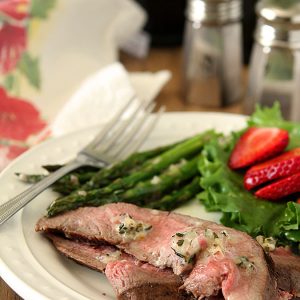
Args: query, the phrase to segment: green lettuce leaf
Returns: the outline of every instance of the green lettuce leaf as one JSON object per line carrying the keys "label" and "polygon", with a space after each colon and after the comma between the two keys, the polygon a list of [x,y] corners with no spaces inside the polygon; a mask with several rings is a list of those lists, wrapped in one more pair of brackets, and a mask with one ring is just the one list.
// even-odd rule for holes
{"label": "green lettuce leaf", "polygon": [[[200,184],[204,191],[197,195],[208,211],[222,211],[221,223],[227,226],[246,232],[254,237],[258,235],[272,236],[278,239],[279,244],[299,247],[300,243],[300,205],[295,202],[272,202],[257,199],[252,193],[247,191],[243,185],[243,173],[239,172],[233,171],[227,166],[228,159],[237,139],[241,133],[233,133],[230,138],[214,138],[208,143],[205,146],[198,164],[199,170],[202,176]],[[256,112],[248,119],[248,126],[274,126],[287,129],[290,133],[290,142],[289,147],[294,147],[294,145],[300,145],[300,125],[285,121],[281,118],[279,105],[269,108],[257,108]]]}

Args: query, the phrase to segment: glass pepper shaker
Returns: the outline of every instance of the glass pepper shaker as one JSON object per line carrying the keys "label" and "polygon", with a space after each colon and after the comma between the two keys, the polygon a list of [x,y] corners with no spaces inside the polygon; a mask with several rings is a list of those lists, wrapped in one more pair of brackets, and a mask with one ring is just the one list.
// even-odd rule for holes
{"label": "glass pepper shaker", "polygon": [[242,51],[241,30],[241,0],[189,0],[187,6],[184,42],[183,90],[185,102],[214,107],[219,107],[228,105],[240,100],[242,91],[241,84]]}
{"label": "glass pepper shaker", "polygon": [[300,5],[299,1],[262,0],[257,4],[256,9],[258,17],[257,26],[255,34],[255,44],[253,50],[250,64],[248,88],[246,98],[245,107],[248,114],[253,112],[256,104],[267,106],[271,106],[276,100],[280,103],[283,115],[287,119],[295,121],[300,121]]}

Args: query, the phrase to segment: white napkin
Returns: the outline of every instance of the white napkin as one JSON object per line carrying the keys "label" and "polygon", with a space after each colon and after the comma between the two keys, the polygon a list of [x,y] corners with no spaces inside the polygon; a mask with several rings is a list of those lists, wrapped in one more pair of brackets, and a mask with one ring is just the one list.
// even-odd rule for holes
{"label": "white napkin", "polygon": [[94,125],[102,124],[108,122],[119,108],[131,97],[135,95],[138,101],[150,100],[156,97],[164,84],[169,80],[171,75],[169,71],[162,71],[154,73],[133,73],[130,77],[125,69],[120,63],[115,63],[102,69],[93,75],[87,78],[58,114],[50,126],[52,135],[57,136],[88,127]]}

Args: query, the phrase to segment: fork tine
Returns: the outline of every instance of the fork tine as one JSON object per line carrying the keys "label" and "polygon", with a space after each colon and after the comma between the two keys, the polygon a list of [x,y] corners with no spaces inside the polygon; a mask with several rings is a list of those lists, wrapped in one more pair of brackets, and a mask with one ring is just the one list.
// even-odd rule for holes
{"label": "fork tine", "polygon": [[125,121],[121,122],[118,122],[117,126],[118,128],[113,131],[111,135],[105,143],[105,145],[100,143],[99,147],[96,147],[99,145],[94,145],[96,151],[100,151],[104,153],[107,151],[114,145],[118,142],[119,138],[121,138],[126,129],[129,128],[132,123],[134,123],[135,119],[135,115],[144,110],[150,104],[146,102],[140,102],[138,106],[133,110]]}
{"label": "fork tine", "polygon": [[104,126],[103,130],[100,131],[93,140],[90,144],[88,144],[86,148],[91,148],[100,143],[107,135],[116,125],[119,122],[117,122],[126,111],[131,104],[132,106],[133,101],[136,99],[136,95],[131,96],[127,102],[126,100],[126,102],[116,114],[109,123]]}
{"label": "fork tine", "polygon": [[133,121],[134,121],[131,127],[127,127],[124,131],[126,133],[122,135],[122,136],[114,146],[110,151],[110,155],[114,157],[126,146],[141,128],[143,124],[147,119],[154,108],[155,107],[155,103],[153,103],[147,107],[145,111],[143,111],[143,115],[135,117]]}
{"label": "fork tine", "polygon": [[153,119],[152,119],[144,130],[145,131],[140,132],[139,136],[127,147],[127,151],[122,151],[125,152],[122,157],[124,157],[135,151],[137,151],[142,145],[148,137],[151,132],[158,122],[163,113],[166,111],[166,107],[165,106],[161,106],[157,113],[155,115]]}
{"label": "fork tine", "polygon": [[[152,105],[154,106],[150,106],[146,114],[146,116],[143,116],[141,121],[138,123],[137,130],[134,131],[131,137],[131,138],[126,137],[120,147],[120,150],[115,153],[116,159],[120,159],[127,156],[135,151],[141,146],[152,131],[154,127],[157,123],[161,116],[165,110],[165,106],[162,106],[154,117],[147,124],[147,121],[151,115],[151,113],[156,105]],[[129,142],[132,138],[133,141],[134,142],[130,143]]]}

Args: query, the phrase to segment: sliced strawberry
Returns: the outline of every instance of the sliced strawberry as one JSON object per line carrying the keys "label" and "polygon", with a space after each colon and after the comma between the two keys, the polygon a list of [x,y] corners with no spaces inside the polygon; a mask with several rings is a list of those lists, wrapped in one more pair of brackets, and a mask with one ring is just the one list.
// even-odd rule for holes
{"label": "sliced strawberry", "polygon": [[266,182],[285,177],[292,175],[296,173],[300,172],[300,148],[295,148],[263,163],[254,166],[249,169],[246,173],[244,179],[244,185],[247,190],[249,190]]}
{"label": "sliced strawberry", "polygon": [[282,179],[281,179],[262,188],[258,190],[255,194],[257,197],[269,200],[278,200],[282,198],[300,191],[300,173],[298,173]]}
{"label": "sliced strawberry", "polygon": [[230,157],[229,162],[229,167],[232,169],[237,169],[246,167],[265,160],[275,156],[283,151],[288,144],[289,140],[289,136],[287,131],[282,129],[276,128],[263,128],[251,127],[242,135],[236,144]]}

